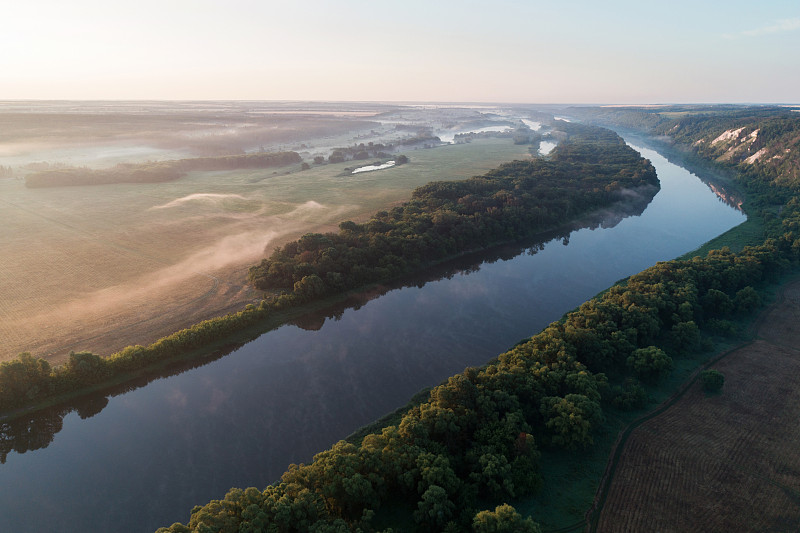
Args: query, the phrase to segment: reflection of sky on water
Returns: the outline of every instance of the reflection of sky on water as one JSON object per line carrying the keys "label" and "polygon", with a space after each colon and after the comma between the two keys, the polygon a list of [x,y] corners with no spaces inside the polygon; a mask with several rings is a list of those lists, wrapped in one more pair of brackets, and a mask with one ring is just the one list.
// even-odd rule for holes
{"label": "reflection of sky on water", "polygon": [[397,163],[393,160],[392,160],[385,163],[376,165],[368,165],[354,169],[350,174],[355,174],[359,173],[385,169],[393,166]]}
{"label": "reflection of sky on water", "polygon": [[557,142],[547,141],[541,141],[539,147],[539,154],[543,156],[547,155],[557,146]]}

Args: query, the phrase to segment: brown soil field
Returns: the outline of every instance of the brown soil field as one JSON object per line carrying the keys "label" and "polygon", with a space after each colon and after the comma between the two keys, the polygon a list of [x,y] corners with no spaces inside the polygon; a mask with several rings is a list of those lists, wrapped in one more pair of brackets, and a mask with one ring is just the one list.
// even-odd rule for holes
{"label": "brown soil field", "polygon": [[20,178],[0,180],[0,347],[0,362],[25,351],[58,363],[72,350],[87,350],[106,355],[132,344],[146,344],[194,323],[238,309],[262,296],[247,284],[247,269],[274,247],[312,231],[335,231],[340,221],[364,219],[376,211],[409,199],[412,189],[433,180],[461,179],[482,173],[510,160],[528,157],[527,147],[514,145],[509,139],[488,139],[471,143],[409,152],[410,163],[395,168],[350,175],[344,169],[355,162],[315,166],[302,172],[299,165],[277,169],[218,172],[193,172],[178,181],[156,184],[133,184],[27,189]]}
{"label": "brown soil field", "polygon": [[758,321],[758,340],[728,354],[711,366],[725,374],[725,386],[720,394],[705,394],[698,380],[668,409],[633,430],[626,442],[608,489],[607,498],[600,512],[597,532],[645,532],[800,531],[800,332],[800,282],[794,282],[784,288],[778,302],[766,311]]}

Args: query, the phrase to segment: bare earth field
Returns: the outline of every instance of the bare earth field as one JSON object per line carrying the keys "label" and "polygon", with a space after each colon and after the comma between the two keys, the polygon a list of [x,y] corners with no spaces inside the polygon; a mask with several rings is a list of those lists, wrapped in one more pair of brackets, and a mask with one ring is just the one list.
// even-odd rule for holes
{"label": "bare earth field", "polygon": [[720,395],[706,395],[698,382],[670,408],[639,426],[629,436],[610,486],[606,502],[601,512],[597,530],[604,532],[657,531],[663,532],[780,531],[800,531],[800,393],[800,294],[800,281],[787,286],[781,300],[767,312],[759,323],[759,340],[727,355],[712,367],[725,374],[725,385]]}
{"label": "bare earth field", "polygon": [[[87,350],[106,355],[131,344],[145,344],[204,319],[237,309],[261,296],[246,285],[246,270],[269,250],[310,231],[335,231],[340,221],[361,218],[409,198],[412,189],[433,180],[461,179],[482,173],[510,160],[529,157],[527,146],[515,146],[510,139],[480,139],[468,144],[405,151],[410,160],[407,165],[349,176],[343,169],[360,165],[357,161],[324,165],[302,171],[298,165],[276,169],[194,173],[170,183],[111,185],[26,189],[21,172],[0,181],[0,347],[0,362],[26,351],[58,362],[72,350]],[[168,121],[161,125],[170,141],[145,142],[145,131],[121,134],[109,126],[108,142],[89,137],[74,145],[62,143],[74,119],[68,117],[59,139],[0,139],[0,164],[22,167],[26,161],[37,161],[49,153],[73,165],[110,164],[119,160],[146,160],[152,156],[172,158],[202,151],[180,149],[176,132],[169,136]],[[359,121],[349,130],[337,123],[318,133],[316,149],[299,149],[307,161],[326,146],[348,146],[364,127]],[[226,136],[219,120],[215,121],[212,140],[201,135],[194,148],[205,148]],[[296,145],[272,143],[266,149],[294,149]],[[268,125],[259,125],[261,138],[267,140]],[[300,138],[293,129],[284,138]]]}

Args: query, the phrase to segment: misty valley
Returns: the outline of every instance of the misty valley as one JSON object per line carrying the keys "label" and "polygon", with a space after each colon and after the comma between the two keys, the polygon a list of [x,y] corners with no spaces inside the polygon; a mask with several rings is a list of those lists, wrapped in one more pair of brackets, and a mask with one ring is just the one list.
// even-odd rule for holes
{"label": "misty valley", "polygon": [[[280,479],[291,463],[309,465],[316,453],[353,454],[337,442],[348,437],[353,450],[427,400],[428,390],[470,367],[488,372],[501,354],[620,280],[685,253],[744,222],[742,191],[730,180],[660,141],[622,129],[624,142],[609,131],[576,122],[600,121],[582,108],[359,105],[216,102],[161,104],[8,104],[0,112],[5,128],[2,207],[11,223],[1,238],[4,253],[4,355],[7,372],[24,364],[29,377],[6,378],[0,390],[9,414],[2,423],[0,481],[16,488],[0,500],[4,520],[17,531],[59,530],[53,524],[67,517],[63,531],[113,530],[118,523],[142,532],[184,520],[192,506],[223,497],[230,487],[265,487]],[[537,495],[519,507],[551,528],[568,525],[541,509],[559,506]],[[535,448],[559,445],[549,434],[520,426],[530,439],[526,467],[536,479]],[[685,379],[699,362],[693,358],[670,379]],[[76,397],[46,408],[48,392]],[[340,509],[336,519],[363,526],[362,519]],[[599,471],[576,482],[592,492]],[[132,504],[109,507],[108,494]],[[374,528],[392,523],[379,511]],[[33,358],[13,364],[19,352],[31,352]],[[209,520],[206,506],[191,520]],[[502,491],[480,495],[494,502]],[[402,527],[411,527],[412,504]],[[37,408],[28,414],[11,408]]]}

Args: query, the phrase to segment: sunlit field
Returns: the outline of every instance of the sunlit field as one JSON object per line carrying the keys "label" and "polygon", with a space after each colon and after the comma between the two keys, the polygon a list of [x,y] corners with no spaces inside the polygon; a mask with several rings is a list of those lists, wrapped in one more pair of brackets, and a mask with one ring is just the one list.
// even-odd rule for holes
{"label": "sunlit field", "polygon": [[[412,189],[433,180],[460,179],[485,172],[506,161],[529,157],[528,146],[514,145],[510,139],[476,139],[472,143],[403,151],[409,158],[407,165],[352,175],[344,169],[357,167],[359,162],[313,165],[305,171],[298,165],[254,171],[194,172],[176,181],[152,184],[128,184],[28,189],[19,175],[0,181],[0,218],[4,226],[0,236],[0,295],[0,334],[4,339],[0,357],[8,360],[24,350],[59,361],[71,350],[89,350],[105,355],[130,344],[145,344],[194,322],[239,308],[261,295],[246,284],[247,268],[271,248],[310,231],[335,231],[340,221],[368,217],[371,213],[407,199]],[[72,148],[75,160],[88,151],[86,144]],[[344,134],[327,142],[345,142]],[[69,157],[69,148],[58,152]]]}

